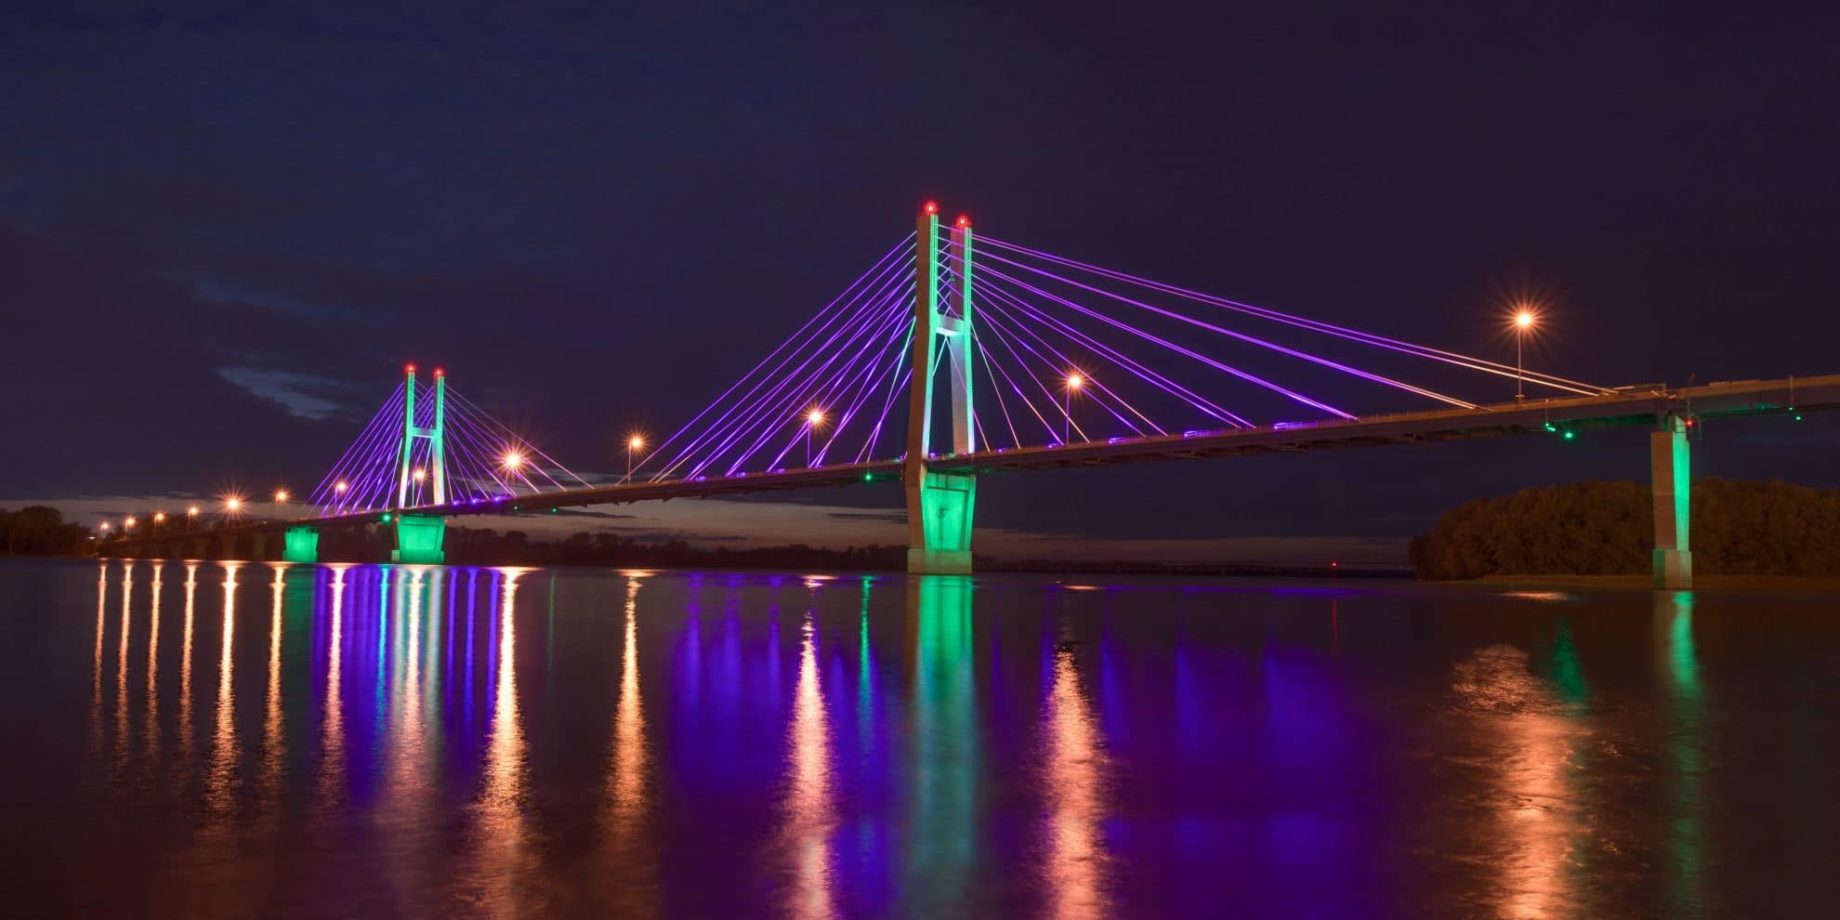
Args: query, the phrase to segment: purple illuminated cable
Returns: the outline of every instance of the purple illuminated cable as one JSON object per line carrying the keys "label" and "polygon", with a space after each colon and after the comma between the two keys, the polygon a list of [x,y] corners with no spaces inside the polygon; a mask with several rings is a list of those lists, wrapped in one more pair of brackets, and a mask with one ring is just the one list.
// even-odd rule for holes
{"label": "purple illuminated cable", "polygon": [[[705,436],[709,443],[700,451],[701,459],[696,460],[688,453],[677,462],[694,461],[687,471],[686,476],[698,476],[710,466],[728,457],[737,444],[750,437],[754,437],[753,445],[736,462],[742,462],[767,441],[801,400],[806,400],[816,380],[865,329],[872,328],[876,311],[874,307],[864,307],[848,324],[804,358],[792,374],[782,378],[768,393],[745,409],[733,424]],[[822,356],[825,361],[815,367],[811,364]]]}
{"label": "purple illuminated cable", "polygon": [[[706,448],[710,442],[723,442],[734,428],[748,424],[752,412],[763,400],[771,400],[793,375],[802,373],[812,359],[829,347],[841,336],[873,314],[872,300],[859,296],[844,306],[808,339],[802,342],[756,382],[713,422],[682,447],[671,462],[661,467],[652,477],[652,482],[666,477],[699,455],[709,460]],[[897,265],[892,264],[871,284],[886,286],[900,283]],[[760,389],[776,380],[780,383],[763,396],[756,396]],[[782,375],[780,370],[797,359],[805,355],[796,367]],[[820,342],[816,338],[834,325],[839,326]],[[654,451],[648,458],[660,452]]]}
{"label": "purple illuminated cable", "polygon": [[[1006,309],[999,307],[995,301],[987,299],[984,304],[996,315],[1000,317],[1011,330],[1020,330],[1019,338],[1026,336],[1033,339],[1055,355],[1062,367],[1073,367],[1078,366],[1064,352],[1052,344],[1029,324],[1018,318]],[[1089,375],[1091,385],[1113,399],[1158,434],[1167,434],[1166,430],[1146,416],[1123,397],[1110,388],[1098,375]],[[1120,421],[1141,436],[1146,434],[1141,428],[1112,412]],[[1121,365],[1116,365],[1128,373],[1136,373]],[[1026,348],[1028,339],[1023,339]],[[1095,403],[1104,404],[1095,398]]]}
{"label": "purple illuminated cable", "polygon": [[[1453,397],[1284,346],[1116,294],[997,257],[992,258],[1011,264],[1144,310],[1212,332],[1376,383],[1392,387],[1459,407],[1474,409],[1476,405]],[[985,273],[1047,299],[1122,329],[1173,348],[1173,344],[1064,298],[993,269],[986,269]]]}
{"label": "purple illuminated cable", "polygon": [[[323,494],[331,491],[340,474],[363,453],[362,449],[384,426],[384,417],[395,397],[394,392],[390,399],[386,399],[385,404],[370,420],[340,458],[333,466],[332,471],[313,491],[309,497],[309,502],[317,504]],[[397,388],[398,393],[401,389],[400,383]]]}
{"label": "purple illuminated cable", "polygon": [[[1372,346],[1506,377],[1520,377],[1552,388],[1585,395],[1601,395],[1612,391],[1595,385],[1534,371],[1524,371],[1496,362],[1356,330],[1194,291],[981,236],[980,242],[1127,283],[1226,309]],[[1036,267],[1010,262],[1041,274],[1057,277]]]}
{"label": "purple illuminated cable", "polygon": [[[794,376],[785,377],[769,392],[746,411],[736,424],[721,434],[718,442],[705,450],[701,461],[695,464],[687,475],[694,476],[723,458],[740,440],[758,434],[753,445],[727,469],[731,473],[766,442],[799,402],[806,399],[819,376],[829,369],[865,331],[874,328],[877,310],[872,307],[863,310],[849,325],[807,356],[793,372]],[[824,360],[814,368],[811,364],[822,356]]]}
{"label": "purple illuminated cable", "polygon": [[[893,364],[886,374],[881,370],[883,355],[889,352],[890,347],[899,344],[904,325],[911,325],[911,317],[908,323],[903,323],[898,303],[897,308],[878,336],[886,340],[869,353],[873,360],[868,361],[854,383],[847,387],[849,396],[840,401],[846,406],[822,448],[818,451],[813,465],[822,466],[832,447],[841,438],[862,407],[875,393],[883,376],[892,376]],[[896,365],[900,356],[898,349],[894,354]]]}
{"label": "purple illuminated cable", "polygon": [[[982,345],[974,323],[971,329],[971,350],[984,364],[986,377],[990,383],[990,391],[994,395],[1011,437],[1011,446],[1021,447],[1021,440],[1015,428],[1012,416],[1002,394],[1003,388],[998,385],[995,372],[991,365]],[[984,443],[993,447],[988,440]]]}
{"label": "purple illuminated cable", "polygon": [[358,500],[369,492],[372,478],[378,475],[378,467],[382,457],[393,451],[400,451],[400,444],[396,439],[400,436],[401,400],[402,388],[399,384],[395,394],[380,413],[380,416],[393,417],[396,421],[385,420],[363,447],[358,459],[344,471],[348,486],[344,500],[332,503],[341,513],[348,513],[358,507]]}
{"label": "purple illuminated cable", "polygon": [[662,441],[642,458],[640,465],[650,460],[699,422],[716,406],[721,404],[738,388],[775,358],[787,345],[799,340],[807,329],[857,292],[859,286],[882,271],[884,264],[897,257],[906,250],[915,234],[910,234],[872,263],[869,269],[849,285],[827,305],[817,311],[777,347],[677,431]]}
{"label": "purple illuminated cable", "polygon": [[[873,452],[897,396],[911,374],[911,362],[905,362],[905,372],[900,372],[904,362],[897,360],[896,364],[897,372],[891,385],[887,391],[875,424],[871,429],[866,443],[862,452],[858,454],[857,463],[873,457]],[[917,323],[917,318],[909,316],[907,323],[907,328],[899,353],[908,354]]]}
{"label": "purple illuminated cable", "polygon": [[[792,392],[779,410],[762,416],[762,428],[759,438],[730,464],[726,474],[732,475],[774,438],[774,432],[780,429],[784,418],[802,414],[801,402],[808,404],[815,400],[825,400],[834,394],[835,384],[839,378],[853,375],[855,366],[870,356],[864,349],[856,347],[857,340],[878,336],[881,330],[892,326],[891,315],[882,321],[869,323],[858,333],[843,341],[827,361],[815,369],[813,375]],[[850,357],[842,367],[832,370],[830,366],[846,354]],[[769,464],[768,469],[777,467],[786,454],[784,450]]]}
{"label": "purple illuminated cable", "polygon": [[[587,481],[500,422],[475,404],[450,389],[449,396],[456,396],[463,407],[478,418],[484,425],[489,433],[496,433],[508,443],[517,443],[521,449],[548,464],[550,468],[560,472],[582,487],[592,486]],[[557,488],[566,488],[562,482],[547,471],[539,468]]]}
{"label": "purple illuminated cable", "polygon": [[[908,355],[915,319],[909,315],[904,322],[897,319],[897,336],[887,370],[876,374],[864,390],[862,404],[871,404],[877,393],[883,390],[882,382],[884,378],[891,382],[898,377],[903,358]],[[855,462],[860,463],[870,450],[874,432],[879,429],[887,410],[885,405],[882,412],[864,435],[862,448],[856,455]],[[853,406],[849,412],[855,413],[859,407]]]}
{"label": "purple illuminated cable", "polygon": [[[981,417],[974,410],[970,415],[976,436],[972,452],[975,452],[975,444],[990,445],[990,441],[983,425]],[[949,353],[949,359],[952,363],[955,374],[962,373],[967,380],[973,380],[973,375],[968,368],[961,371],[959,364],[959,359],[956,352]],[[966,350],[965,360],[969,365],[972,361],[970,351]]]}
{"label": "purple illuminated cable", "polygon": [[[901,341],[903,326],[912,324],[903,322],[905,311],[898,302],[886,321],[873,338],[880,340],[880,344],[864,351],[866,359],[860,371],[834,394],[823,397],[824,403],[844,406],[822,447],[817,453],[812,465],[821,465],[834,445],[842,439],[862,407],[878,389],[883,373],[881,369],[884,354]],[[894,356],[898,362],[898,350]]]}
{"label": "purple illuminated cable", "polygon": [[[1060,402],[1049,387],[1045,385],[1011,344],[1009,337],[997,323],[989,322],[987,317],[983,325],[993,339],[1011,356],[1020,372],[1029,378],[1042,393],[1048,404],[1056,410],[1060,410]],[[1060,440],[1058,431],[1040,414],[1018,386],[1016,391],[1047,429],[1051,439]],[[1071,419],[1071,414],[1056,411],[1050,414],[1065,415],[1066,427],[1079,434],[1083,440],[1087,438],[1080,425]],[[1009,377],[1007,368],[1004,376]]]}
{"label": "purple illuminated cable", "polygon": [[[1028,341],[1033,332],[1020,324],[1012,327],[1013,318],[987,301],[986,306],[990,308],[986,317],[989,325],[1000,328],[1008,335],[1012,336],[1028,351],[1048,367],[1065,369],[1077,366],[1068,356],[1044,341],[1043,345],[1048,351],[1053,352],[1052,356],[1042,354]],[[1136,415],[1158,433],[1164,433],[1160,427],[1151,422],[1095,377],[1089,375],[1089,381],[1095,389],[1124,405],[1127,410]],[[1096,394],[1089,399],[1139,436],[1146,434],[1142,429],[1108,405]]]}
{"label": "purple illuminated cable", "polygon": [[1221,407],[1190,389],[1067,323],[1038,309],[1021,298],[981,281],[973,281],[987,301],[995,300],[1009,305],[1025,314],[1028,319],[1050,326],[1082,346],[1100,353],[1115,363],[1125,367],[1216,420],[1238,427],[1249,428],[1257,427],[1244,418]]}
{"label": "purple illuminated cable", "polygon": [[[1053,353],[1063,367],[1077,366],[1066,353],[1051,343],[1030,324],[991,301],[987,301],[988,306],[1015,330],[1020,330],[1025,344],[1031,338]],[[1159,434],[1168,433],[1161,427],[1107,385],[1106,381],[1097,376],[1092,376],[1091,382],[1094,388],[1115,400],[1127,410]],[[1119,421],[1141,435],[1146,434],[1141,428],[1119,416]],[[1127,373],[1136,375],[1127,366],[1113,362]],[[1156,383],[1141,375],[1137,375],[1147,382]]]}
{"label": "purple illuminated cable", "polygon": [[1220,371],[1288,397],[1295,401],[1321,410],[1345,419],[1355,419],[1354,415],[1262,378],[1141,330],[1020,281],[987,267],[983,269],[984,275],[1009,282],[1047,299],[1070,308],[1201,362]]}
{"label": "purple illuminated cable", "polygon": [[[886,409],[870,433],[870,438],[866,453],[872,460],[875,447],[879,442],[879,438],[884,428],[888,414]],[[912,368],[910,364],[905,366],[896,384],[896,390],[904,390],[912,376]]]}
{"label": "purple illuminated cable", "polygon": [[[726,403],[730,395],[749,381],[792,343],[798,343],[779,364],[763,373],[759,382],[738,397],[733,405],[704,429],[705,433],[723,428],[729,418],[758,388],[760,384],[771,378],[810,343],[810,339],[799,338],[820,318],[825,318],[810,335],[814,338],[839,320],[851,315],[869,289],[880,283],[887,273],[899,267],[898,253],[907,245],[905,240],[885,255],[838,298],[821,310],[758,364],[682,428],[651,451],[640,461],[640,467],[660,455],[667,446],[675,442],[714,409]],[[666,477],[678,463],[674,463],[653,474],[652,482]],[[678,453],[680,458],[692,455],[696,446],[692,444],[680,449]]]}
{"label": "purple illuminated cable", "polygon": [[370,420],[340,458],[333,466],[332,470],[310,494],[308,503],[318,506],[326,504],[323,500],[327,494],[332,493],[342,473],[364,456],[365,450],[386,426],[385,418],[400,396],[402,385],[398,384],[390,397],[386,399],[384,405]]}
{"label": "purple illuminated cable", "polygon": [[[990,359],[993,350],[980,345],[979,350],[984,356],[987,370],[992,371],[993,388],[1000,396],[1002,388],[995,386],[995,375],[1000,374],[1011,391],[1029,412],[1041,423],[1051,439],[1055,439],[1055,429],[1041,414],[1023,392],[1022,388],[1002,365]],[[980,337],[974,322],[973,336],[981,343],[985,338],[995,341],[1001,346],[1009,350],[1001,335],[993,330],[987,335]],[[1023,440],[1016,434],[1016,446],[1023,447]]]}

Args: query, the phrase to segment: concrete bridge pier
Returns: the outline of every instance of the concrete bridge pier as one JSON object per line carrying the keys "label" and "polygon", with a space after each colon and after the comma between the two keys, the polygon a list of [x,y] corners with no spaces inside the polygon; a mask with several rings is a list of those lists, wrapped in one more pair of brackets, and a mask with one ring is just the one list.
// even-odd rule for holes
{"label": "concrete bridge pier", "polygon": [[318,535],[317,531],[309,526],[290,527],[284,534],[283,561],[298,563],[314,563],[318,561],[317,555]]}
{"label": "concrete bridge pier", "polygon": [[191,553],[189,557],[202,560],[208,558],[208,542],[204,537],[199,537],[191,540]]}
{"label": "concrete bridge pier", "polygon": [[1687,438],[1688,418],[1668,414],[1662,418],[1660,429],[1651,433],[1651,469],[1655,542],[1653,553],[1654,588],[1666,590],[1686,590],[1692,588],[1692,563],[1690,547],[1690,446]]}
{"label": "concrete bridge pier", "polygon": [[395,518],[396,549],[392,551],[392,562],[408,564],[423,564],[438,565],[444,562],[443,545],[444,541],[445,519],[440,516],[400,514]]}
{"label": "concrete bridge pier", "polygon": [[961,575],[972,573],[971,541],[976,491],[976,476],[970,473],[936,472],[922,469],[915,472],[907,487],[909,540],[907,571],[914,574]]}
{"label": "concrete bridge pier", "polygon": [[268,534],[259,531],[251,534],[252,550],[251,561],[264,561],[269,558],[267,551]]}
{"label": "concrete bridge pier", "polygon": [[221,560],[236,560],[239,556],[236,536],[232,534],[225,534],[220,537],[221,545]]}

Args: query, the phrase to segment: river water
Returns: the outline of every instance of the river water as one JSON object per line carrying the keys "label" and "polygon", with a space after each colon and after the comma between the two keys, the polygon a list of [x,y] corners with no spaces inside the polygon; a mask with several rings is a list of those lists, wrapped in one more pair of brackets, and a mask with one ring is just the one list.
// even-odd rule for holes
{"label": "river water", "polygon": [[1833,596],[1531,592],[1374,583],[890,576],[68,561],[0,563],[4,910],[10,915],[1162,916],[1549,916],[1831,915],[1840,885],[1840,621]]}

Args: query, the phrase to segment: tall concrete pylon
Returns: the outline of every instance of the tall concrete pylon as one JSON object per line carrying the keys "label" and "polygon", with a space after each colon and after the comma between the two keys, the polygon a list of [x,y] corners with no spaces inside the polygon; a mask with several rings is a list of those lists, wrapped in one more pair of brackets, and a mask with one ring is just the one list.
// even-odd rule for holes
{"label": "tall concrete pylon", "polygon": [[971,472],[942,472],[929,469],[935,373],[943,364],[950,380],[954,455],[976,451],[972,366],[976,348],[972,335],[973,234],[968,220],[960,217],[949,233],[946,255],[958,282],[942,299],[940,231],[937,207],[929,202],[918,216],[916,232],[916,293],[907,446],[903,467],[908,519],[908,572],[915,574],[968,574],[972,569],[971,546],[977,477]]}

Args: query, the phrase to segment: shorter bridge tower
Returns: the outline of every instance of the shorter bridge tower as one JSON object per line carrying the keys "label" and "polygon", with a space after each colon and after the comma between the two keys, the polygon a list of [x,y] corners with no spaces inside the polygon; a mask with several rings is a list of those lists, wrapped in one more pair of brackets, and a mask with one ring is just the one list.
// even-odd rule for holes
{"label": "shorter bridge tower", "polygon": [[[410,363],[405,370],[404,401],[404,422],[393,523],[396,542],[391,558],[393,562],[413,564],[441,564],[444,560],[444,541],[445,519],[442,515],[410,513],[410,489],[426,481],[434,506],[447,505],[447,481],[445,465],[445,374],[439,367],[434,372],[432,424],[420,427],[416,421],[416,367]],[[417,440],[429,441],[427,469],[415,464],[414,447]]]}

